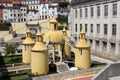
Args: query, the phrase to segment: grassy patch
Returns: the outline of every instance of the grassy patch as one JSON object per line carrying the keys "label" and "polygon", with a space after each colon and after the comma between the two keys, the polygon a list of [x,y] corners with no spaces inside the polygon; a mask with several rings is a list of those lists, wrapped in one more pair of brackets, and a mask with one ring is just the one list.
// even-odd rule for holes
{"label": "grassy patch", "polygon": [[7,75],[1,78],[0,79],[1,80],[21,80],[26,78],[30,78],[29,77],[27,73],[31,71],[29,70],[25,70],[27,71],[23,71],[18,73],[10,73]]}
{"label": "grassy patch", "polygon": [[29,76],[25,74],[26,75],[22,75],[14,76],[10,77],[11,80],[21,80],[29,77]]}
{"label": "grassy patch", "polygon": [[21,63],[22,61],[22,56],[20,55],[14,55],[13,60],[12,62],[12,56],[7,56],[9,57],[6,56],[2,57],[1,55],[0,59],[0,64],[12,64],[13,62],[16,63]]}
{"label": "grassy patch", "polygon": [[95,67],[104,66],[108,64],[106,63],[102,63],[94,61],[93,63],[92,61],[91,67]]}
{"label": "grassy patch", "polygon": [[27,78],[39,76],[43,76],[45,74],[41,75],[35,75],[31,73],[31,70],[25,70],[27,71],[23,71],[18,73],[11,73],[1,78],[0,79],[1,80],[21,80]]}
{"label": "grassy patch", "polygon": [[7,22],[3,22],[5,23],[0,23],[0,31],[2,31],[9,30],[9,28],[11,25],[11,23]]}

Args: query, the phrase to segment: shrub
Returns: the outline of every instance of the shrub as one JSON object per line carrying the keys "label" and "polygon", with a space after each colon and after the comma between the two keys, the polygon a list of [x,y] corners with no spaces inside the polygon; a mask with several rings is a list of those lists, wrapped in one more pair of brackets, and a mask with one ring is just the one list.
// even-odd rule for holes
{"label": "shrub", "polygon": [[0,31],[7,30],[9,30],[9,28],[11,25],[11,23],[9,22],[3,22],[5,23],[1,23],[0,26]]}

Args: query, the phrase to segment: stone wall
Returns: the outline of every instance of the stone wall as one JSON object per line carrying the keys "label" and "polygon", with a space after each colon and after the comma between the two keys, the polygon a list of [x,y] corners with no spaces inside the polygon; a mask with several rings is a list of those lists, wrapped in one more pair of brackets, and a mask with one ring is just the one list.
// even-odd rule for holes
{"label": "stone wall", "polygon": [[37,77],[33,77],[32,80],[62,80],[72,78],[83,76],[95,74],[103,68],[104,67],[96,67],[98,68],[94,68],[82,70],[73,71],[69,71],[62,73],[53,74],[42,76]]}

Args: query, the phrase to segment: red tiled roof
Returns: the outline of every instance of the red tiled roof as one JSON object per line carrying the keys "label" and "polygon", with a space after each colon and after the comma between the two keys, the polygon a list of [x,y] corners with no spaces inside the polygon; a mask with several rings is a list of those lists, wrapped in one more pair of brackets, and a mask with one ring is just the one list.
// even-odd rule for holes
{"label": "red tiled roof", "polygon": [[4,5],[0,5],[0,9],[3,9],[4,7]]}
{"label": "red tiled roof", "polygon": [[0,2],[7,2],[12,3],[13,0],[0,0]]}
{"label": "red tiled roof", "polygon": [[40,4],[47,4],[49,3],[45,1],[41,1]]}
{"label": "red tiled roof", "polygon": [[13,0],[12,3],[15,4],[19,4],[21,3],[17,0]]}
{"label": "red tiled roof", "polygon": [[21,4],[22,7],[28,7],[28,5],[26,4]]}
{"label": "red tiled roof", "polygon": [[21,3],[17,0],[0,0],[0,2],[6,2],[4,3],[8,2],[7,3],[19,4]]}
{"label": "red tiled roof", "polygon": [[91,76],[86,76],[74,79],[71,80],[91,80],[93,76],[94,75],[89,75]]}
{"label": "red tiled roof", "polygon": [[58,12],[69,12],[69,10],[65,8],[62,8],[58,9]]}
{"label": "red tiled roof", "polygon": [[38,10],[37,10],[30,9],[26,11],[29,13],[30,12],[38,12]]}
{"label": "red tiled roof", "polygon": [[53,8],[57,6],[54,5],[49,5],[49,8]]}
{"label": "red tiled roof", "polygon": [[5,6],[2,8],[6,9],[10,9],[14,7],[10,6]]}

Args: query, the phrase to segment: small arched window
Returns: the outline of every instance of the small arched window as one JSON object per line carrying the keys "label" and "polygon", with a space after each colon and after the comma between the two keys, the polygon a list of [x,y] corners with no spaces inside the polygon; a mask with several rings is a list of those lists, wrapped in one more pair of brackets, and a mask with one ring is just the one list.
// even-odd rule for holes
{"label": "small arched window", "polygon": [[80,49],[80,54],[82,57],[82,49]]}

